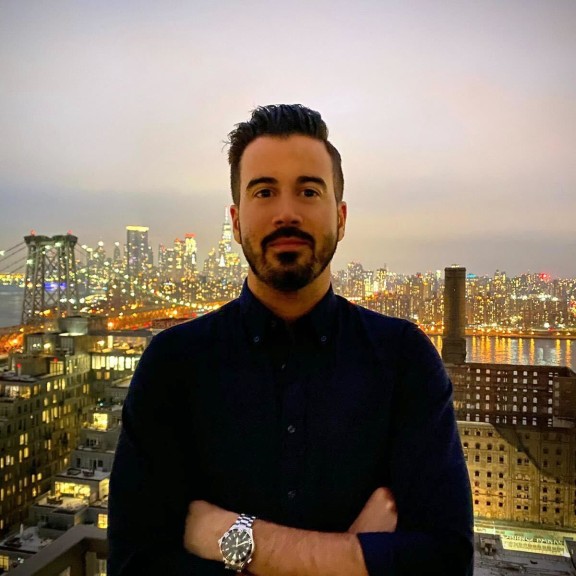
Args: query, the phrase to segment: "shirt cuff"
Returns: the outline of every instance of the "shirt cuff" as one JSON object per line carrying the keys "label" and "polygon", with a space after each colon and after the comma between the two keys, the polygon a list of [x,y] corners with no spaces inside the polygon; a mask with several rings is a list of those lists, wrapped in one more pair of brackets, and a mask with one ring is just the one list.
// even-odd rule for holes
{"label": "shirt cuff", "polygon": [[361,546],[367,571],[370,576],[376,576],[388,574],[393,574],[394,554],[393,533],[371,532],[373,533],[361,533],[357,535],[359,541]]}

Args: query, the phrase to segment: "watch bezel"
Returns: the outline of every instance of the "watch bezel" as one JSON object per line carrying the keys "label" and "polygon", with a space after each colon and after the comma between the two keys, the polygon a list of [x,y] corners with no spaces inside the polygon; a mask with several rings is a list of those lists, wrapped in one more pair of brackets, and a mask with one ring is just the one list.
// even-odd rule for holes
{"label": "watch bezel", "polygon": [[[241,527],[233,526],[224,533],[222,537],[218,540],[219,548],[223,558],[224,562],[226,568],[240,571],[251,562],[253,553],[255,549],[255,545],[252,528]],[[238,562],[229,558],[222,548],[222,544],[235,533],[247,533],[250,540],[250,549],[244,559]]]}

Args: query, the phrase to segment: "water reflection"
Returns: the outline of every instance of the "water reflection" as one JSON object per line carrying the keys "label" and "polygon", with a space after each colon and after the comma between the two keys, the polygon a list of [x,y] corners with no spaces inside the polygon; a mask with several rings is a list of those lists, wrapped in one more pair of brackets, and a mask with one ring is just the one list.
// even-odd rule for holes
{"label": "water reflection", "polygon": [[[552,339],[531,339],[509,338],[490,336],[471,336],[466,338],[467,342],[467,360],[474,362],[538,365],[554,365],[567,366],[576,372],[576,341],[572,340]],[[432,336],[431,340],[440,351],[441,348],[441,336]]]}

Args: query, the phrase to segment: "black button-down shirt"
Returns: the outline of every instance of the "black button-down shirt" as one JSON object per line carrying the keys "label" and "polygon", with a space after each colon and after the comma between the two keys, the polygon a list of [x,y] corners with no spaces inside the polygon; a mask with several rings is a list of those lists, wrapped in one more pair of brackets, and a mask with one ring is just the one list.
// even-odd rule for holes
{"label": "black button-down shirt", "polygon": [[451,387],[438,354],[425,335],[408,321],[386,317],[354,305],[330,291],[308,315],[289,325],[273,315],[244,287],[241,297],[209,315],[165,331],[154,338],[137,367],[123,411],[123,427],[112,472],[109,508],[109,576],[153,573],[195,575],[225,574],[222,563],[204,561],[184,551],[182,543],[187,506],[194,499],[204,499],[223,508],[291,527],[330,532],[346,532],[375,488],[386,485],[393,491],[399,511],[396,532],[358,535],[370,575],[467,574],[472,559],[472,517],[469,482],[452,408]]}

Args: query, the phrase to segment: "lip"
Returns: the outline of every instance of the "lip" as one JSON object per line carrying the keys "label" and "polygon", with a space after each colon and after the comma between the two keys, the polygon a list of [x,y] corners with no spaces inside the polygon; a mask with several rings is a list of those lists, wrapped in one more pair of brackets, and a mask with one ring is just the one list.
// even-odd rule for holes
{"label": "lip", "polygon": [[288,237],[284,238],[281,238],[269,243],[269,246],[277,248],[289,248],[309,245],[309,243],[305,240],[293,237]]}

